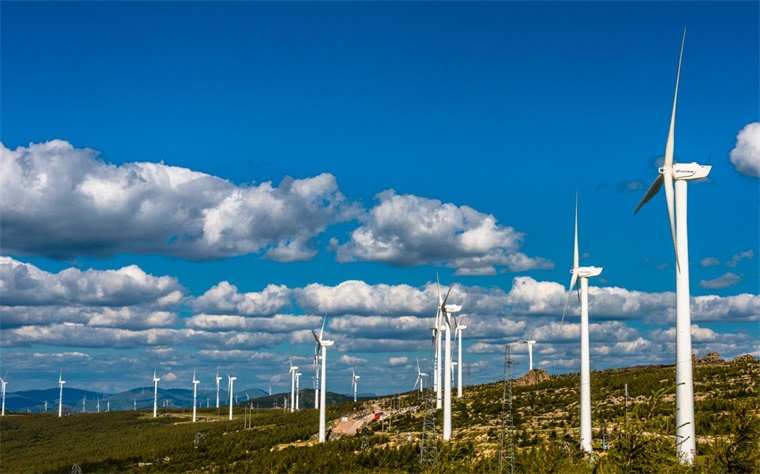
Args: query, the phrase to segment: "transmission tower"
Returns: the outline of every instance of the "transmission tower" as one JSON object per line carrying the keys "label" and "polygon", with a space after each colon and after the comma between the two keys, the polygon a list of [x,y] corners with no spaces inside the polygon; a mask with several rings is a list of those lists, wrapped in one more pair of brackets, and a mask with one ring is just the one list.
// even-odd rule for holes
{"label": "transmission tower", "polygon": [[501,429],[499,459],[499,474],[507,473],[514,474],[514,428],[512,412],[512,373],[511,366],[516,363],[511,360],[510,346],[508,343],[505,347],[505,355],[502,382],[503,386],[501,416]]}
{"label": "transmission tower", "polygon": [[[437,444],[436,417],[436,394],[433,388],[433,384],[431,382],[428,387],[424,390],[424,405],[423,424],[421,436],[421,443],[420,462],[431,466],[435,469],[437,466],[438,453]],[[435,368],[432,369],[431,374],[435,374]]]}

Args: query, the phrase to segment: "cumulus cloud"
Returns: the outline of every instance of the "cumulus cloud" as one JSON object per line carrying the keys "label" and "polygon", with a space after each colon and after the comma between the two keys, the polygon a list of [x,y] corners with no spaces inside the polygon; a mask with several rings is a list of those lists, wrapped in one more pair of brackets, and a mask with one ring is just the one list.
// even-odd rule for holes
{"label": "cumulus cloud", "polygon": [[729,154],[730,161],[738,172],[745,175],[755,177],[760,177],[760,122],[753,122],[745,126],[738,134],[736,140],[736,144]]}
{"label": "cumulus cloud", "polygon": [[123,252],[144,254],[157,253],[195,260],[215,259],[253,253],[278,261],[310,260],[315,254],[311,239],[324,231],[327,225],[352,218],[356,211],[339,190],[334,176],[329,174],[303,179],[286,178],[276,187],[271,182],[239,186],[220,178],[184,168],[155,163],[126,163],[118,166],[105,163],[94,150],[76,148],[61,139],[10,150],[0,143],[0,212],[3,216],[3,244],[6,250],[23,254],[62,258],[83,255],[110,255]]}
{"label": "cumulus cloud", "polygon": [[742,279],[740,276],[730,272],[727,272],[719,277],[711,280],[701,280],[699,284],[700,287],[710,289],[722,289],[738,284]]}
{"label": "cumulus cloud", "polygon": [[290,306],[290,291],[286,286],[269,284],[262,292],[240,293],[237,287],[226,281],[222,281],[197,298],[193,302],[194,311],[213,314],[260,315],[270,315],[275,314]]}
{"label": "cumulus cloud", "polygon": [[21,262],[9,257],[0,256],[0,297],[5,305],[56,305],[60,304],[73,305],[126,306],[149,303],[164,307],[176,304],[182,299],[185,290],[174,277],[163,276],[157,277],[146,273],[135,264],[116,270],[90,270],[81,271],[75,268],[69,268],[55,274],[44,271],[31,264]]}
{"label": "cumulus cloud", "polygon": [[470,275],[497,274],[497,266],[512,271],[553,268],[553,264],[545,259],[529,257],[519,252],[525,236],[512,228],[499,225],[494,216],[481,213],[467,206],[459,206],[413,195],[398,195],[392,189],[376,195],[380,203],[370,210],[363,225],[353,231],[349,242],[341,245],[335,239],[330,243],[339,262],[364,261],[374,261],[404,267],[443,262],[451,268],[456,268],[459,275]]}
{"label": "cumulus cloud", "polygon": [[347,280],[335,286],[330,286],[314,283],[293,291],[298,306],[305,311],[318,314],[355,314],[359,315],[382,314],[419,314],[435,312],[437,301],[437,293],[433,293],[432,286],[422,290],[404,284],[398,285],[389,285],[385,284],[371,285],[359,280]]}
{"label": "cumulus cloud", "polygon": [[310,330],[321,323],[321,318],[316,316],[296,315],[277,315],[266,318],[255,318],[232,315],[217,315],[199,314],[186,319],[185,323],[188,328],[209,331],[230,331],[234,330],[247,331],[261,331],[271,333],[289,333],[300,330]]}
{"label": "cumulus cloud", "polygon": [[402,357],[392,357],[388,359],[388,364],[391,366],[403,366],[407,364],[408,362],[408,357],[404,356],[400,356]]}

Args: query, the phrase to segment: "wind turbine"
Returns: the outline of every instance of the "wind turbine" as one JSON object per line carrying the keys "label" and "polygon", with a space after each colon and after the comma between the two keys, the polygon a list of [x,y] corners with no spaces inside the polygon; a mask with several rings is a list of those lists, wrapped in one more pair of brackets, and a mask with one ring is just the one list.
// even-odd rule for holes
{"label": "wind turbine", "polygon": [[157,385],[161,378],[157,378],[156,374],[156,370],[154,368],[153,384],[154,382],[154,398],[153,417],[156,418],[157,416]]}
{"label": "wind turbine", "polygon": [[353,401],[356,402],[357,400],[357,381],[361,377],[355,374],[355,370],[356,369],[352,368],[352,379],[353,397]]}
{"label": "wind turbine", "polygon": [[62,415],[62,400],[63,386],[66,382],[62,380],[62,373],[60,373],[59,376],[59,381],[58,383],[60,388],[59,391],[59,411],[58,416],[61,417]]}
{"label": "wind turbine", "polygon": [[520,340],[519,343],[523,343],[528,344],[529,360],[529,371],[533,371],[533,359],[532,346],[537,342],[534,340]]}
{"label": "wind turbine", "polygon": [[220,407],[220,380],[223,378],[219,376],[218,370],[215,378],[216,382],[216,408],[219,409]]}
{"label": "wind turbine", "polygon": [[0,378],[0,382],[2,383],[2,407],[0,411],[0,416],[4,416],[5,410],[5,399],[6,393],[7,377],[7,373],[6,373],[4,378]]}
{"label": "wind turbine", "polygon": [[684,464],[693,464],[696,456],[696,435],[695,431],[691,332],[688,243],[687,210],[687,181],[706,178],[712,167],[695,163],[673,163],[674,151],[674,133],[677,99],[682,56],[686,31],[684,30],[679,57],[674,97],[663,165],[659,170],[659,174],[635,210],[634,214],[657,193],[664,184],[667,209],[676,260],[676,439],[679,458]]}
{"label": "wind turbine", "polygon": [[319,396],[317,395],[319,388],[319,374],[321,353],[321,349],[318,343],[317,345],[316,343],[313,364],[315,369],[314,384],[314,408],[317,409],[319,408]]}
{"label": "wind turbine", "polygon": [[423,391],[424,379],[424,377],[428,375],[427,374],[421,372],[419,364],[419,360],[417,358],[417,376],[415,384],[413,388],[413,390],[417,388],[417,385],[419,385],[419,389],[421,395]]}
{"label": "wind turbine", "polygon": [[452,371],[451,348],[451,337],[452,323],[450,313],[461,311],[461,306],[457,305],[446,305],[447,301],[454,284],[450,286],[445,298],[443,298],[440,289],[440,284],[437,277],[438,292],[439,298],[439,307],[442,320],[445,322],[445,334],[444,355],[445,359],[443,388],[444,392],[443,397],[443,440],[447,441],[451,439],[451,381]]}
{"label": "wind turbine", "polygon": [[300,380],[300,376],[303,374],[299,372],[296,372],[295,377],[296,386],[295,391],[295,410],[299,412],[299,404]]}
{"label": "wind turbine", "polygon": [[291,383],[290,406],[290,413],[294,412],[296,403],[295,404],[296,392],[296,375],[298,367],[293,365],[292,357],[290,357],[290,367],[289,372],[291,376]]}
{"label": "wind turbine", "polygon": [[458,321],[454,317],[455,327],[455,334],[457,338],[458,342],[457,375],[457,393],[458,399],[462,397],[463,390],[462,385],[462,331],[468,327],[462,324],[465,317],[466,316],[462,316]]}
{"label": "wind turbine", "polygon": [[578,233],[578,199],[576,191],[574,252],[572,274],[568,296],[562,317],[562,323],[574,288],[580,279],[581,321],[581,350],[580,415],[580,448],[588,453],[592,452],[591,411],[590,380],[589,337],[588,306],[588,278],[600,275],[603,269],[599,267],[579,267]]}
{"label": "wind turbine", "polygon": [[197,405],[197,386],[199,382],[196,378],[196,371],[194,370],[192,383],[193,385],[193,423],[197,422],[196,421]]}
{"label": "wind turbine", "polygon": [[312,330],[312,333],[317,343],[320,347],[322,361],[321,362],[321,380],[320,403],[319,408],[320,412],[319,433],[319,443],[325,442],[326,420],[326,360],[327,348],[333,345],[334,341],[324,339],[324,329],[326,321],[326,316],[324,317],[322,326],[318,334],[316,330]]}
{"label": "wind turbine", "polygon": [[441,387],[440,381],[441,377],[442,341],[440,334],[444,328],[441,321],[440,312],[440,307],[438,307],[436,311],[435,322],[433,327],[431,327],[434,350],[434,364],[433,385],[433,389],[436,395],[436,410],[441,409],[442,408]]}
{"label": "wind turbine", "polygon": [[230,394],[230,403],[229,416],[229,420],[232,421],[233,417],[233,405],[234,381],[238,378],[227,373],[228,381],[228,386]]}

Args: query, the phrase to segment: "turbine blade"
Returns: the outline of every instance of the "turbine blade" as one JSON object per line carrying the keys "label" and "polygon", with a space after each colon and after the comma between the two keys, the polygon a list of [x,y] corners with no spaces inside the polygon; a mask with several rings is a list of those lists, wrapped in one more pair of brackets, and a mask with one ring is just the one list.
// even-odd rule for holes
{"label": "turbine blade", "polygon": [[677,267],[680,272],[680,265],[678,256],[676,236],[675,226],[674,203],[674,193],[672,175],[668,170],[663,175],[664,177],[665,193],[671,232],[674,248]]}
{"label": "turbine blade", "polygon": [[570,299],[572,294],[573,289],[577,281],[577,274],[573,273],[571,280],[570,287],[568,294],[568,297],[564,308],[561,323],[561,325],[564,321],[564,319],[569,302]]}
{"label": "turbine blade", "polygon": [[437,287],[439,299],[439,305],[442,306],[443,304],[442,296],[441,295],[440,284],[439,279],[438,272],[436,272],[436,277]]}
{"label": "turbine blade", "polygon": [[444,299],[442,303],[442,307],[445,307],[445,305],[452,289],[453,287],[453,283],[452,283],[449,288],[447,292],[446,296]]}
{"label": "turbine blade", "polygon": [[319,342],[321,343],[321,341],[323,337],[324,329],[326,322],[326,314],[323,319],[323,323],[320,332]]}
{"label": "turbine blade", "polygon": [[678,90],[680,79],[680,73],[686,30],[684,29],[679,57],[673,104],[670,123],[669,131],[666,144],[664,167],[672,167],[673,163],[674,145],[674,129],[676,113],[676,109]]}
{"label": "turbine blade", "polygon": [[312,330],[312,333],[314,337],[317,344],[320,345],[321,345],[321,341],[319,336],[317,334],[316,330]]}
{"label": "turbine blade", "polygon": [[575,217],[575,226],[574,249],[574,253],[573,260],[574,270],[577,270],[579,267],[579,251],[578,246],[579,248],[578,239],[578,195],[576,189],[576,194]]}
{"label": "turbine blade", "polygon": [[634,215],[653,197],[657,194],[662,186],[663,182],[663,175],[659,174],[646,193],[639,204],[634,212]]}

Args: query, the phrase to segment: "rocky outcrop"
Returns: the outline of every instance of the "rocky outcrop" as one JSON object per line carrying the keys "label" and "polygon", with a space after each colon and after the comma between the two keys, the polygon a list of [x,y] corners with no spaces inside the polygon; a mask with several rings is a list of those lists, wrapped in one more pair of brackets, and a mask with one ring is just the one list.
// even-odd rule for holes
{"label": "rocky outcrop", "polygon": [[732,362],[737,363],[752,363],[756,362],[756,358],[750,354],[746,354],[741,356],[734,358]]}
{"label": "rocky outcrop", "polygon": [[547,371],[542,369],[533,369],[520,378],[515,380],[513,383],[514,386],[530,386],[549,380],[549,376]]}
{"label": "rocky outcrop", "polygon": [[719,358],[719,354],[715,352],[708,352],[704,357],[698,358],[692,353],[692,362],[695,364],[708,364],[713,363],[726,362],[724,360]]}

